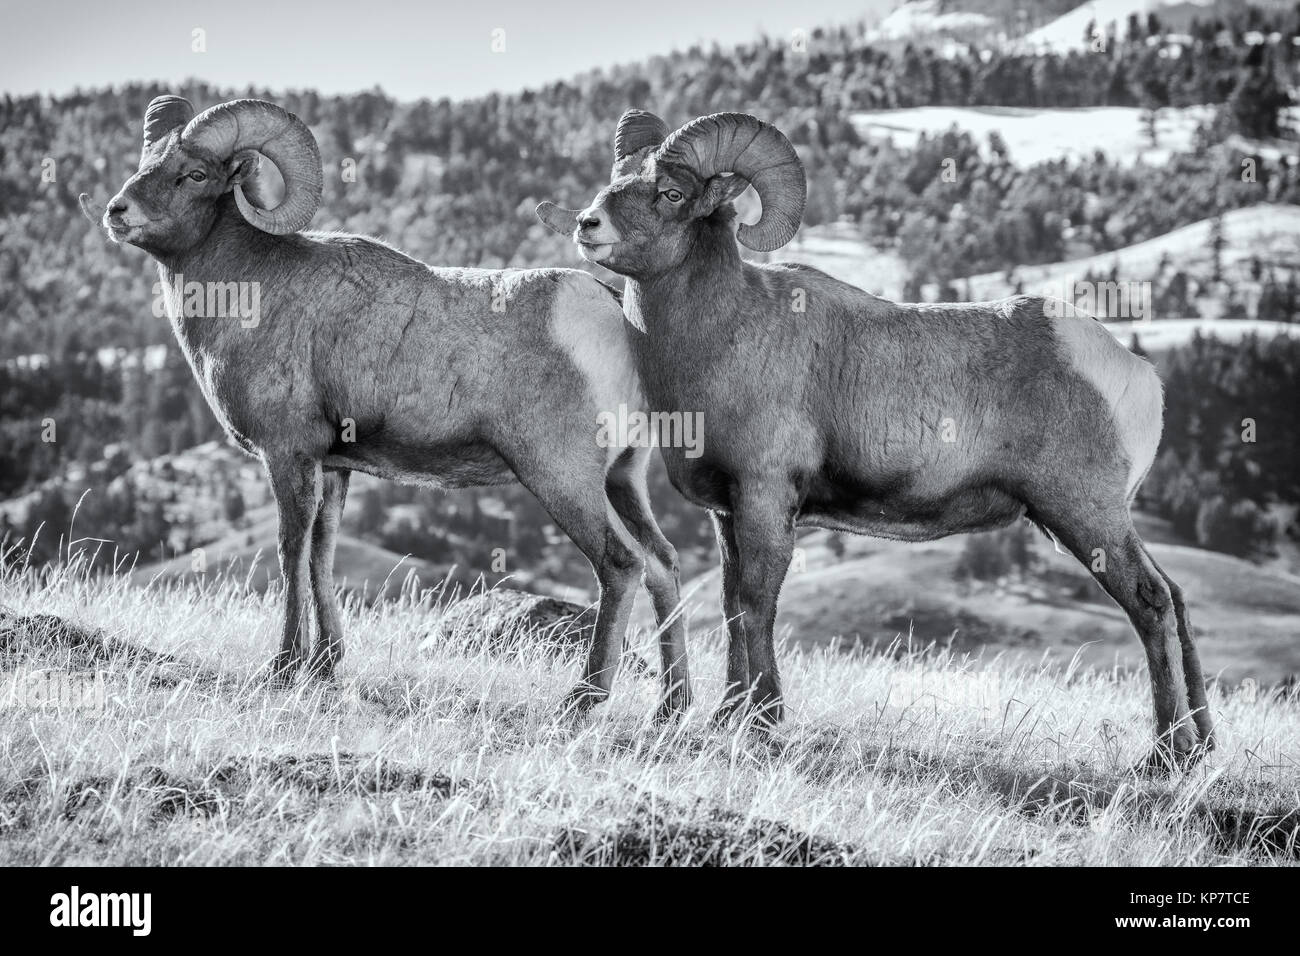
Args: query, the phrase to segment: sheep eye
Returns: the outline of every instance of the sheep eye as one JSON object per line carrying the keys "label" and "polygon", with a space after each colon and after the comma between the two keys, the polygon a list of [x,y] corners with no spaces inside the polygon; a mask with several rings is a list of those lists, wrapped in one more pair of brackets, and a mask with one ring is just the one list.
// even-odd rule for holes
{"label": "sheep eye", "polygon": [[186,175],[192,181],[196,183],[201,183],[207,180],[207,174],[201,170],[193,170]]}
{"label": "sheep eye", "polygon": [[681,191],[674,188],[670,188],[663,191],[662,194],[670,203],[678,203],[682,201],[684,197],[683,193]]}

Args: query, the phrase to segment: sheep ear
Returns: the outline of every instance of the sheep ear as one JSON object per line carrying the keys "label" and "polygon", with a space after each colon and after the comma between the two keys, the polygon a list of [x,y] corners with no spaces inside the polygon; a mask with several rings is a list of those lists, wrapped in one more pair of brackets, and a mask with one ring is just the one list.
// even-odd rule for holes
{"label": "sheep ear", "polygon": [[256,150],[246,149],[235,153],[227,162],[229,184],[233,185],[247,181],[257,173],[261,163],[261,156]]}
{"label": "sheep ear", "polygon": [[720,206],[737,198],[749,187],[749,182],[739,175],[731,174],[719,174],[709,180],[699,201],[702,216],[710,214]]}
{"label": "sheep ear", "polygon": [[544,201],[536,207],[535,212],[539,220],[551,230],[562,235],[568,236],[573,232],[576,221],[578,210],[565,209],[550,201]]}
{"label": "sheep ear", "polygon": [[271,209],[277,206],[280,198],[275,195],[268,178],[264,173],[261,154],[255,150],[247,149],[236,153],[226,164],[228,172],[227,191],[239,188],[251,203],[261,209]]}

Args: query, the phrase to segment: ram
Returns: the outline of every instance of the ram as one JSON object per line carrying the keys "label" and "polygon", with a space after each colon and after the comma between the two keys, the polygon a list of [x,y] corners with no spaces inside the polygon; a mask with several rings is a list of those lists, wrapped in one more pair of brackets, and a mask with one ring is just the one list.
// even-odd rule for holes
{"label": "ram", "polygon": [[[1146,766],[1156,771],[1191,763],[1213,745],[1212,728],[1201,671],[1180,589],[1155,563],[1133,527],[1128,508],[1156,453],[1162,426],[1162,386],[1151,366],[1119,345],[1095,319],[1032,296],[974,304],[895,304],[799,264],[755,264],[742,259],[736,242],[768,252],[790,241],[799,227],[806,196],[805,175],[796,151],[781,131],[747,114],[723,113],[697,119],[673,132],[653,114],[631,109],[618,124],[611,182],[580,212],[543,203],[537,214],[554,230],[571,234],[584,257],[626,277],[623,311],[635,328],[632,349],[650,408],[703,412],[703,452],[694,459],[671,447],[662,450],[671,480],[682,495],[713,512],[722,561],[724,615],[730,621],[726,708],[744,703],[766,724],[781,720],[783,704],[772,636],[779,592],[790,563],[796,527],[808,525],[913,541],[994,528],[1026,515],[1072,552],[1127,614],[1146,648],[1159,737]],[[763,204],[759,221],[737,227],[732,200],[751,183]]]}
{"label": "ram", "polygon": [[[263,460],[279,511],[278,553],[287,597],[281,643],[270,672],[287,679],[306,658],[313,603],[318,634],[308,662],[313,673],[330,675],[343,653],[343,634],[331,576],[335,541],[351,471],[451,488],[522,482],[591,562],[600,586],[594,644],[569,704],[583,707],[608,695],[641,570],[660,621],[665,716],[684,709],[690,697],[675,553],[649,511],[644,478],[649,448],[603,447],[596,437],[599,414],[642,401],[615,293],[584,272],[560,269],[496,271],[429,267],[376,240],[345,234],[298,233],[314,216],[323,190],[318,145],[304,122],[274,104],[255,100],[228,101],[196,116],[188,100],[164,95],[147,107],[140,167],[103,211],[102,224],[114,242],[136,245],[156,258],[173,331],[211,408],[233,441]],[[199,291],[233,283],[256,290],[257,317],[208,315]],[[285,182],[283,201],[273,207],[263,157],[275,165]],[[99,218],[85,194],[82,209]]]}

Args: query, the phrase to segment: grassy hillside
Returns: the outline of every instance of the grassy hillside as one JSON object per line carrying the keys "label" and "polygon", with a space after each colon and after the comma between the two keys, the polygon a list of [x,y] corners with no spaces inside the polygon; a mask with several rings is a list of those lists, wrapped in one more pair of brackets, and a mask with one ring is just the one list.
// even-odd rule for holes
{"label": "grassy hillside", "polygon": [[[957,570],[966,535],[920,544],[845,537],[841,556],[831,552],[828,533],[816,532],[800,541],[801,553],[783,588],[777,626],[791,642],[811,647],[860,642],[884,649],[897,640],[919,648],[933,642],[959,651],[1031,665],[1047,658],[1062,664],[1077,655],[1079,665],[1090,670],[1141,670],[1145,656],[1123,613],[1114,605],[1073,557],[1056,553],[1046,540],[1034,539],[1038,567],[1024,578],[977,585],[957,579]],[[1234,685],[1248,678],[1270,686],[1300,673],[1300,578],[1211,551],[1161,541],[1161,529],[1154,523],[1144,534],[1156,559],[1185,589],[1206,672]],[[721,625],[716,569],[688,584],[693,629],[713,628]]]}
{"label": "grassy hillside", "polygon": [[[874,656],[788,646],[782,654],[791,706],[789,721],[772,737],[712,726],[706,716],[719,695],[723,656],[717,638],[696,628],[691,644],[699,705],[678,728],[657,729],[646,722],[656,697],[654,681],[624,673],[612,701],[579,726],[556,721],[555,709],[577,666],[534,647],[496,657],[467,630],[440,634],[436,610],[410,601],[347,610],[351,646],[340,683],[271,691],[249,680],[275,643],[276,601],[228,583],[212,589],[146,590],[61,569],[37,580],[9,568],[0,573],[0,650],[6,669],[100,669],[107,675],[103,712],[0,707],[0,858],[7,863],[207,864],[467,863],[564,865],[587,862],[655,863],[1196,864],[1283,862],[1296,857],[1300,707],[1295,700],[1212,691],[1224,743],[1208,765],[1171,781],[1137,778],[1128,771],[1149,746],[1149,701],[1145,675],[1045,669],[1024,663],[982,667],[951,655]],[[14,619],[23,614],[55,615],[39,621]]]}
{"label": "grassy hillside", "polygon": [[[129,578],[136,585],[148,585],[154,582],[195,581],[216,573],[243,581],[253,590],[264,591],[280,578],[277,557],[277,537],[278,521],[273,506],[266,506],[247,525],[203,546],[206,564],[202,571],[196,569],[193,556],[187,553],[168,560],[136,567]],[[412,574],[422,587],[438,587],[444,580],[459,581],[451,568],[440,568],[420,559],[396,554],[374,544],[340,533],[336,547],[335,575],[338,586],[371,598],[394,598]]]}
{"label": "grassy hillside", "polygon": [[[261,464],[227,443],[212,441],[176,453],[131,463],[109,481],[103,463],[70,469],[66,480],[73,483],[72,499],[81,501],[75,518],[41,528],[37,538],[66,556],[70,536],[76,548],[102,549],[104,558],[117,550],[117,561],[130,566],[130,581],[141,586],[158,581],[200,581],[214,574],[225,574],[261,591],[280,578],[277,560],[277,511]],[[466,589],[482,578],[492,586],[509,578],[518,585],[561,593],[566,585],[548,579],[540,561],[528,568],[516,567],[513,560],[503,573],[475,557],[479,552],[464,533],[445,530],[436,536],[455,560],[436,561],[384,547],[372,539],[379,528],[368,524],[364,495],[387,484],[379,479],[358,472],[352,476],[348,506],[337,545],[334,577],[339,586],[369,599],[395,597],[412,576],[419,587],[451,585]],[[128,490],[136,506],[159,506],[170,530],[165,540],[157,537],[133,561],[119,541],[104,536],[104,522],[86,514],[103,497]],[[0,517],[25,522],[50,483],[29,493],[0,502]],[[587,564],[565,538],[559,544],[563,560],[581,565],[574,576],[587,585]],[[235,517],[223,506],[223,494],[232,490],[240,497],[240,513]],[[98,479],[83,498],[81,483],[90,478]],[[453,495],[442,493],[438,501],[454,501]]]}

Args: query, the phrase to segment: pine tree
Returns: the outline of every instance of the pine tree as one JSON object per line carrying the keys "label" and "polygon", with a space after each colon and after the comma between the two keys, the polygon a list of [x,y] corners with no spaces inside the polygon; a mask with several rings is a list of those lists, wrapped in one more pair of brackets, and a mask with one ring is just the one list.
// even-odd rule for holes
{"label": "pine tree", "polygon": [[1223,110],[1232,130],[1253,138],[1274,138],[1280,135],[1280,111],[1291,104],[1290,95],[1278,81],[1273,68],[1271,51],[1267,51],[1254,68],[1244,69]]}
{"label": "pine tree", "polygon": [[1208,246],[1211,257],[1212,271],[1212,279],[1217,283],[1223,281],[1223,251],[1227,244],[1224,234],[1222,214],[1213,217],[1210,224],[1208,239]]}
{"label": "pine tree", "polygon": [[238,487],[232,483],[227,486],[223,499],[223,510],[225,518],[233,526],[237,527],[245,515],[246,510],[244,498]]}

